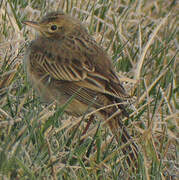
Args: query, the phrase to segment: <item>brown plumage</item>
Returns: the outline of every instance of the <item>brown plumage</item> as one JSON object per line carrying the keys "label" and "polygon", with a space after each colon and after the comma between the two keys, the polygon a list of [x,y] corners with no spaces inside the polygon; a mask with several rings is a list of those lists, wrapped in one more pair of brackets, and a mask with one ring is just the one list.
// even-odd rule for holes
{"label": "brown plumage", "polygon": [[[121,84],[112,65],[111,60],[104,50],[95,41],[80,22],[72,17],[61,12],[48,13],[40,22],[25,21],[24,23],[34,28],[40,32],[36,39],[32,41],[26,53],[25,62],[28,76],[34,86],[40,93],[43,98],[47,101],[56,100],[60,105],[65,103],[75,94],[74,98],[70,104],[66,107],[65,111],[70,114],[76,116],[80,116],[84,114],[90,105],[92,110],[117,103],[121,103],[130,98]],[[117,141],[121,140],[124,144],[125,143],[132,139],[127,132],[121,120],[121,115],[119,115],[108,122],[109,127],[116,137]],[[123,104],[119,104],[102,110],[98,112],[98,115],[104,119],[107,119],[120,108],[122,114],[127,117],[128,115]],[[131,160],[136,162],[133,164],[137,165],[137,147],[133,142],[124,149],[123,148],[123,153],[129,153],[127,161],[130,166],[131,164]]]}

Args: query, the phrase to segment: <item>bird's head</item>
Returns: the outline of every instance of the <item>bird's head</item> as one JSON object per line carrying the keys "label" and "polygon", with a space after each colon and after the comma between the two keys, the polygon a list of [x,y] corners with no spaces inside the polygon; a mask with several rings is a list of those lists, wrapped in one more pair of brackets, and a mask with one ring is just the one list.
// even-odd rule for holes
{"label": "bird's head", "polygon": [[53,12],[49,13],[43,17],[40,21],[36,22],[32,21],[24,21],[23,23],[35,29],[40,32],[40,35],[50,38],[59,38],[64,36],[73,32],[73,34],[79,30],[85,29],[77,19],[75,19],[61,11],[59,12]]}

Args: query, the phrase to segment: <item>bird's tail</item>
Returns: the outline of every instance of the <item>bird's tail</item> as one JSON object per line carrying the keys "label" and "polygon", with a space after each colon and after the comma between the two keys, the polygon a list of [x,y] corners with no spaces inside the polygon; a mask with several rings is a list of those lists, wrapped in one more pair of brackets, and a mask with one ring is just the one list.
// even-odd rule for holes
{"label": "bird's tail", "polygon": [[115,137],[118,143],[121,143],[121,145],[124,145],[122,149],[121,149],[124,155],[126,155],[126,161],[129,167],[131,167],[133,171],[137,169],[138,165],[139,151],[137,146],[133,140],[132,139],[132,138],[127,131],[125,126],[124,125],[121,121],[120,116],[118,119],[116,118],[111,119],[108,123],[109,126],[111,131]]}

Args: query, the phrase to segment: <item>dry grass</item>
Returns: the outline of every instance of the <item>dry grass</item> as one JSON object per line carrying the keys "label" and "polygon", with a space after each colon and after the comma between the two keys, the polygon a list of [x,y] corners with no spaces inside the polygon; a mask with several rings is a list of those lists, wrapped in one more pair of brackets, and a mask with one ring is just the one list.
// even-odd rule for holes
{"label": "dry grass", "polygon": [[[124,119],[126,125],[135,138],[134,139],[139,145],[141,153],[141,161],[139,174],[134,174],[133,179],[163,179],[179,179],[178,145],[179,103],[179,6],[178,0],[149,0],[139,1],[97,0],[64,0],[58,1],[28,0],[24,1],[12,0],[0,1],[0,105],[0,179],[128,179],[121,176],[125,172],[119,172],[120,162],[125,157],[118,151],[122,148],[115,143],[109,131],[103,127],[103,123],[94,122],[93,127],[88,131],[86,136],[80,137],[85,123],[85,119],[74,119],[63,114],[65,106],[57,107],[53,104],[46,105],[40,102],[38,95],[31,88],[23,68],[23,58],[25,47],[34,36],[34,32],[20,24],[23,20],[36,19],[48,11],[56,10],[60,8],[78,18],[85,23],[90,32],[95,38],[108,52],[112,59],[121,79],[128,91],[136,97],[136,101],[129,107],[130,119]],[[83,144],[79,143],[82,138],[86,138]],[[80,127],[76,127],[80,122]]]}

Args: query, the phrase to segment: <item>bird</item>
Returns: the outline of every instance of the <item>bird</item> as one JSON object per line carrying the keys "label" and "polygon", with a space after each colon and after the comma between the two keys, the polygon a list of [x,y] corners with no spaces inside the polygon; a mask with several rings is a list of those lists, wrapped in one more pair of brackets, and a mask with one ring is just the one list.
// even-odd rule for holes
{"label": "bird", "polygon": [[[23,21],[24,24],[35,29],[38,33],[35,39],[31,41],[25,52],[24,62],[27,75],[35,90],[39,92],[43,100],[48,102],[55,101],[60,105],[65,104],[68,100],[72,98],[71,102],[66,106],[65,111],[68,114],[76,117],[80,117],[87,111],[98,110],[95,115],[104,120],[111,118],[107,123],[107,124],[118,142],[120,141],[124,144],[130,142],[129,144],[122,149],[124,154],[128,154],[127,159],[127,163],[131,168],[132,164],[137,169],[138,153],[138,147],[131,137],[122,121],[122,117],[129,117],[129,115],[124,104],[132,98],[126,91],[121,83],[116,71],[112,63],[112,60],[102,46],[98,44],[88,32],[85,26],[81,22],[81,21],[61,11],[49,12],[38,21]],[[113,117],[113,113],[120,111],[120,113]]]}

